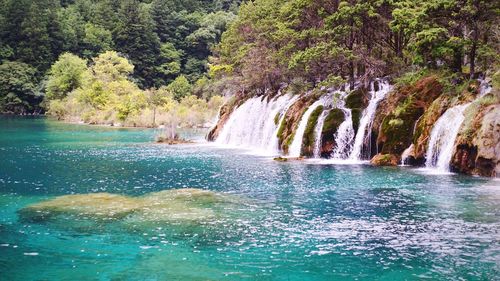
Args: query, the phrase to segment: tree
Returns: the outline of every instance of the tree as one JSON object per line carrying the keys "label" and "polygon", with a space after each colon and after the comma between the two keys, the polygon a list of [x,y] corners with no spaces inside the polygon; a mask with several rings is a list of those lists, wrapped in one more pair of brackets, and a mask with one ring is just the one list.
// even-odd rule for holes
{"label": "tree", "polygon": [[82,56],[89,58],[94,57],[105,51],[111,50],[113,44],[112,33],[108,30],[100,26],[90,23],[85,24],[85,35],[83,40],[84,48],[82,52]]}
{"label": "tree", "polygon": [[134,74],[142,87],[147,88],[152,87],[157,77],[155,68],[158,64],[157,59],[160,53],[160,42],[158,37],[154,32],[154,22],[150,16],[147,6],[141,4],[136,0],[124,0],[119,12],[120,17],[120,21],[116,31],[116,46],[119,51],[125,53],[135,66],[135,70]]}
{"label": "tree", "polygon": [[66,53],[61,55],[54,65],[53,63],[49,73],[46,90],[46,99],[50,100],[57,99],[62,99],[66,97],[68,93],[82,86],[86,69],[87,71],[86,61],[70,53]]}
{"label": "tree", "polygon": [[179,101],[183,98],[190,95],[191,89],[191,85],[187,79],[184,75],[181,75],[176,78],[173,82],[168,85],[166,89],[173,94],[173,98],[177,101]]}
{"label": "tree", "polygon": [[62,40],[62,46],[63,50],[68,51],[75,53],[81,53],[81,44],[83,40],[85,33],[85,28],[84,30],[85,23],[76,6],[69,6],[69,7],[58,10],[57,15],[57,21],[60,26],[60,33]]}
{"label": "tree", "polygon": [[9,113],[22,114],[35,111],[42,98],[36,88],[36,69],[22,62],[5,62],[0,65],[0,112]]}
{"label": "tree", "polygon": [[[172,43],[165,43],[161,45],[160,54],[160,58],[161,64],[156,67],[156,71],[160,74],[163,81],[160,82],[171,82],[181,71],[181,61],[183,54],[183,52],[176,49]],[[163,84],[159,82],[156,84]]]}

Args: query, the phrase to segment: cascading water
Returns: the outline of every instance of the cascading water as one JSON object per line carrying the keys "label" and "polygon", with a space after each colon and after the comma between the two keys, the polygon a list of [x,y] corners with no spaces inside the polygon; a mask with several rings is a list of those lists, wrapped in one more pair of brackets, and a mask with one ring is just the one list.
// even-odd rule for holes
{"label": "cascading water", "polygon": [[371,95],[369,103],[367,107],[363,112],[359,125],[358,131],[354,132],[351,109],[347,108],[345,102],[348,92],[342,91],[337,92],[340,96],[339,100],[336,104],[337,108],[341,109],[344,113],[345,120],[340,125],[335,136],[335,142],[336,146],[332,154],[332,158],[336,160],[343,160],[358,161],[363,158],[363,149],[365,145],[370,145],[371,129],[372,125],[379,102],[382,101],[392,88],[390,84],[385,80],[378,79],[375,81],[379,83],[378,91],[375,88],[374,83],[372,83],[370,93]]}
{"label": "cascading water", "polygon": [[314,131],[315,133],[315,141],[313,153],[314,158],[320,158],[321,156],[322,137],[322,133],[324,125],[325,120],[328,115],[330,111],[329,110],[325,110],[319,115],[317,123]]}
{"label": "cascading water", "polygon": [[[467,103],[449,108],[438,120],[433,126],[426,154],[426,167],[436,170],[438,172],[443,172],[445,173],[450,172],[450,164],[455,148],[455,142],[460,128],[465,118],[464,112],[471,103]],[[480,93],[478,97],[479,98],[489,93],[492,88],[485,81],[481,81],[481,86]]]}
{"label": "cascading water", "polygon": [[277,137],[275,133],[278,126],[275,122],[275,116],[279,114],[288,106],[290,101],[294,99],[288,95],[282,95],[278,97],[270,100],[263,97],[255,97],[248,100],[234,111],[225,125],[215,143],[232,146],[239,147],[256,149],[265,154],[278,154],[277,145]]}
{"label": "cascading water", "polygon": [[290,147],[289,148],[289,156],[292,157],[300,157],[301,155],[302,145],[304,133],[310,116],[315,109],[320,106],[324,105],[323,101],[320,99],[312,104],[306,111],[303,115],[300,122],[298,127],[294,135],[292,143]]}
{"label": "cascading water", "polygon": [[[278,123],[276,125],[275,132],[274,130],[273,134],[270,138],[271,140],[268,145],[267,148],[268,151],[279,151],[279,140],[278,135],[280,126],[284,120],[287,112],[290,107],[299,99],[299,95],[294,95],[281,110],[279,113],[280,114]],[[273,120],[274,122],[274,117]]]}
{"label": "cascading water", "polygon": [[335,106],[343,111],[345,120],[341,123],[335,135],[335,142],[336,146],[333,151],[332,156],[333,159],[346,159],[349,155],[352,148],[352,144],[355,134],[353,126],[351,109],[346,107],[345,98],[347,97],[348,93],[344,91],[339,91],[335,93],[338,94],[338,99]]}
{"label": "cascading water", "polygon": [[371,85],[371,89],[370,93],[371,95],[369,103],[367,107],[363,112],[362,117],[360,120],[359,126],[354,142],[352,151],[349,157],[350,160],[361,160],[363,157],[363,148],[368,146],[368,155],[370,148],[371,140],[371,136],[372,126],[377,108],[380,101],[382,101],[392,88],[390,84],[386,81],[382,80],[377,80],[379,84],[377,91],[373,82]]}
{"label": "cascading water", "polygon": [[464,113],[469,104],[465,104],[456,106],[449,109],[441,116],[435,124],[432,130],[426,154],[426,167],[435,169],[440,172],[449,172],[449,164],[453,155],[455,142],[459,129],[465,118]]}

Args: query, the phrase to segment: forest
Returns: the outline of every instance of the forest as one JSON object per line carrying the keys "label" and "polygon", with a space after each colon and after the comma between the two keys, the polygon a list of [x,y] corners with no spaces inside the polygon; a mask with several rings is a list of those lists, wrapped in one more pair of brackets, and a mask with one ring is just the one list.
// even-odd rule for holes
{"label": "forest", "polygon": [[[424,72],[440,72],[452,86],[486,73],[498,81],[499,45],[498,15],[500,7],[497,1],[475,0],[426,0],[422,1],[394,0],[343,1],[335,0],[276,0],[237,1],[123,0],[91,0],[57,1],[3,0],[0,12],[0,111],[7,113],[51,113],[61,117],[66,114],[62,109],[76,105],[77,116],[101,114],[105,116],[116,115],[123,121],[129,115],[148,104],[145,100],[163,100],[162,91],[178,102],[192,94],[206,102],[214,95],[241,93],[258,94],[275,91],[284,85],[299,91],[349,82],[352,88],[355,83],[389,75],[402,81],[415,79]],[[127,60],[124,70],[108,69],[112,73],[118,70],[123,79],[112,75],[114,80],[129,84],[102,87],[93,71],[102,57]],[[114,97],[116,101],[104,109],[106,103]],[[140,99],[134,98],[134,92],[142,94]],[[105,101],[97,105],[96,96]]]}
{"label": "forest", "polygon": [[221,78],[237,80],[249,91],[277,90],[283,84],[310,88],[347,81],[352,85],[357,81],[366,81],[388,75],[399,77],[407,73],[416,73],[423,70],[439,70],[452,74],[454,83],[498,69],[499,32],[498,16],[500,5],[499,1],[463,0],[425,0],[421,1],[399,0],[337,1],[327,0],[258,0],[245,2],[240,9],[239,16],[223,36],[222,43],[216,47],[217,62],[213,69]]}
{"label": "forest", "polygon": [[[207,84],[207,61],[213,46],[218,43],[226,27],[235,17],[239,1],[199,1],[159,0],[151,1],[123,0],[119,1],[109,0],[96,1],[92,0],[43,0],[39,1],[23,0],[2,0],[0,14],[0,112],[20,114],[49,112],[60,116],[75,99],[65,100],[68,95],[75,90],[88,93],[84,98],[81,93],[78,99],[81,103],[74,109],[92,116],[97,111],[111,111],[123,117],[136,108],[143,107],[144,101],[154,93],[168,91],[173,99],[179,102],[183,98],[195,93],[201,102],[208,101],[213,94],[205,92],[205,97],[200,90]],[[95,67],[106,60],[110,68],[101,70],[116,82],[114,86],[96,77]],[[105,109],[101,107],[118,95],[121,99]],[[81,110],[85,107],[93,107],[95,111]],[[99,96],[101,101],[98,107],[95,99]],[[158,93],[156,103],[163,98]],[[132,98],[139,93],[140,99]],[[107,83],[107,90],[101,87]]]}

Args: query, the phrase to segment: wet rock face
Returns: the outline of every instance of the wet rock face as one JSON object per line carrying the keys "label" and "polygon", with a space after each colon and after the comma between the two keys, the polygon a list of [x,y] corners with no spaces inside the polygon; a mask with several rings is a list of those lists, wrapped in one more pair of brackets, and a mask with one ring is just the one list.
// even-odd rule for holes
{"label": "wet rock face", "polygon": [[435,100],[425,112],[423,116],[419,119],[415,127],[414,138],[413,136],[414,150],[413,156],[417,163],[425,163],[425,156],[427,149],[428,143],[432,129],[434,125],[438,120],[441,115],[449,108],[450,102],[450,97],[446,95],[442,95]]}
{"label": "wet rock face", "polygon": [[288,110],[281,124],[280,125],[278,133],[279,145],[282,150],[285,154],[288,154],[288,149],[291,144],[293,140],[293,136],[300,122],[301,118],[304,113],[308,108],[315,100],[313,95],[306,95],[306,96],[299,98]]}
{"label": "wet rock face", "polygon": [[[452,160],[452,169],[458,172],[469,174],[475,174],[483,176],[500,176],[500,104],[495,104],[480,108],[472,113],[474,118],[471,122],[464,124],[470,128],[462,128],[459,134],[456,151]],[[500,98],[498,92],[496,92],[497,98]]]}
{"label": "wet rock face", "polygon": [[321,157],[328,158],[332,153],[335,145],[335,140],[334,136],[337,130],[340,125],[345,119],[343,111],[339,109],[332,109],[329,113],[325,119],[321,137],[322,139],[321,152]]}
{"label": "wet rock face", "polygon": [[377,144],[382,154],[386,154],[401,155],[404,150],[413,142],[415,124],[428,108],[431,104],[442,92],[443,87],[435,76],[430,76],[420,80],[413,85],[400,88],[391,93],[385,101],[379,106],[382,110],[378,112],[374,123],[374,127],[379,129],[378,133]]}
{"label": "wet rock face", "polygon": [[209,131],[206,137],[208,141],[215,141],[219,135],[227,121],[228,121],[233,111],[246,101],[250,97],[246,97],[240,94],[235,96],[235,97],[223,105],[220,110],[219,114],[219,118],[215,127]]}

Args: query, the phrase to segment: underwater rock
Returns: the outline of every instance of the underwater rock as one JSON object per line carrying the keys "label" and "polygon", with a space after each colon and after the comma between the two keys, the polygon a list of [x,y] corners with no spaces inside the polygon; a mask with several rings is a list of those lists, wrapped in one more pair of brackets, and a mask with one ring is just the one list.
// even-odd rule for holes
{"label": "underwater rock", "polygon": [[397,166],[399,162],[399,158],[397,155],[391,154],[376,154],[371,160],[371,164],[377,166]]}
{"label": "underwater rock", "polygon": [[186,222],[205,221],[223,215],[230,205],[241,206],[242,201],[233,196],[200,189],[187,188],[161,191],[137,197],[127,196],[105,193],[98,193],[60,196],[50,200],[31,205],[20,210],[19,214],[22,219],[30,221],[45,221],[56,219],[61,216],[69,216],[73,218],[104,220],[124,220],[130,223],[153,222]]}
{"label": "underwater rock", "polygon": [[123,217],[143,206],[134,198],[120,195],[105,193],[94,193],[92,194],[64,195],[50,200],[34,204],[24,208],[19,211],[21,218],[33,221],[39,221],[48,220],[59,215],[73,215],[81,217],[92,217],[98,219],[115,219]]}

